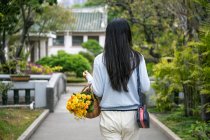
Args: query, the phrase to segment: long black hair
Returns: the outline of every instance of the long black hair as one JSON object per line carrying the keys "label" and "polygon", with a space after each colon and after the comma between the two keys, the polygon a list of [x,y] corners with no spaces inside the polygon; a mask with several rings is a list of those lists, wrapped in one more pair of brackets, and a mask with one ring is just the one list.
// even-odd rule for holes
{"label": "long black hair", "polygon": [[120,91],[124,90],[124,91],[128,92],[128,90],[127,85],[130,77],[134,69],[139,65],[140,61],[140,54],[132,49],[132,39],[130,27],[128,23],[125,19],[114,19],[113,21],[109,23],[106,29],[106,35],[104,53],[104,59],[106,67],[111,83],[112,88],[115,90]]}

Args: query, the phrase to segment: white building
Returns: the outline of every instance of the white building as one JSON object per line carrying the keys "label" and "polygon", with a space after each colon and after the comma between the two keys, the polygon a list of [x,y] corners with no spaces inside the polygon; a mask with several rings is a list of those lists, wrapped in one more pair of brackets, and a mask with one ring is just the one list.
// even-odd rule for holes
{"label": "white building", "polygon": [[[81,47],[81,43],[88,41],[88,39],[96,39],[103,48],[105,41],[105,31],[107,24],[107,14],[106,7],[91,7],[89,8],[82,8],[72,9],[73,15],[75,19],[75,22],[70,24],[66,26],[64,30],[58,30],[56,33],[56,37],[52,35],[43,35],[40,43],[41,43],[40,47],[36,47],[38,43],[34,42],[33,42],[35,46],[31,53],[31,56],[30,61],[35,62],[40,59],[46,56],[53,55],[51,54],[56,54],[59,50],[63,50],[67,52],[68,53],[75,54],[80,52],[81,51],[87,51]],[[36,37],[33,38],[36,39]]]}
{"label": "white building", "polygon": [[73,15],[75,19],[75,23],[72,24],[74,25],[67,25],[65,30],[63,30],[57,31],[56,36],[57,36],[53,41],[53,46],[51,46],[49,50],[49,54],[56,54],[58,50],[64,50],[69,53],[75,54],[83,50],[85,50],[81,47],[81,43],[88,41],[88,39],[93,39],[97,40],[102,47],[104,46],[105,38],[105,29],[107,25],[107,15],[105,7],[96,7],[94,8],[88,8],[72,9]]}

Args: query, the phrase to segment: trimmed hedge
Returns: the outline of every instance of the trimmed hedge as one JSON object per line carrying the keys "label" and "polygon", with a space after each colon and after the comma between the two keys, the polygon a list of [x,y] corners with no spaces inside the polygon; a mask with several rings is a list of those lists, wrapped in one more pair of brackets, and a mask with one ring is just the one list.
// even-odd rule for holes
{"label": "trimmed hedge", "polygon": [[82,77],[82,73],[85,69],[86,70],[90,71],[91,67],[91,65],[89,61],[86,58],[79,54],[69,54],[64,51],[58,51],[58,53],[57,55],[53,55],[49,57],[45,57],[38,61],[37,60],[37,64],[49,66],[51,67],[60,66],[64,69],[61,70],[61,72],[75,72],[77,77]]}

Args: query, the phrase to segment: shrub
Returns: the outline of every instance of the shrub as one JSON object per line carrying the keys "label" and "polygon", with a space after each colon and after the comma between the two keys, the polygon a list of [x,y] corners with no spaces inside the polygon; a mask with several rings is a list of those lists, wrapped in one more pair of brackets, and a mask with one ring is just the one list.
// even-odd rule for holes
{"label": "shrub", "polygon": [[90,40],[92,39],[88,40],[88,41],[81,44],[83,48],[85,48],[91,53],[95,56],[96,56],[101,53],[103,49],[102,48],[96,40]]}
{"label": "shrub", "polygon": [[153,74],[153,69],[154,63],[147,63],[147,71],[149,76],[152,76]]}
{"label": "shrub", "polygon": [[26,73],[31,74],[52,74],[54,72],[59,72],[63,69],[61,68],[63,67],[59,66],[52,67],[39,65],[31,63],[28,63],[27,68],[28,66]]}
{"label": "shrub", "polygon": [[155,84],[154,82],[153,86],[156,92],[156,102],[157,108],[161,111],[169,111],[172,109],[174,102],[173,95],[175,90],[181,91],[179,85],[175,82],[174,81],[173,77],[171,77],[172,73],[173,75],[176,68],[175,68],[173,63],[169,63],[166,59],[162,59],[161,62],[155,65],[154,68]]}
{"label": "shrub", "polygon": [[210,124],[206,123],[207,122],[196,121],[196,124],[192,124],[191,127],[191,129],[189,130],[192,135],[193,136],[200,140],[209,140],[210,138]]}
{"label": "shrub", "polygon": [[37,63],[43,65],[51,67],[60,66],[64,69],[61,70],[61,72],[75,72],[77,77],[82,77],[82,73],[84,70],[88,70],[88,72],[91,68],[91,66],[88,60],[81,55],[77,54],[69,54],[63,51],[59,51],[57,55],[53,55],[49,57],[42,58],[41,60],[37,61]]}
{"label": "shrub", "polygon": [[87,52],[79,52],[79,54],[86,58],[91,64],[92,65],[94,61],[94,56]]}

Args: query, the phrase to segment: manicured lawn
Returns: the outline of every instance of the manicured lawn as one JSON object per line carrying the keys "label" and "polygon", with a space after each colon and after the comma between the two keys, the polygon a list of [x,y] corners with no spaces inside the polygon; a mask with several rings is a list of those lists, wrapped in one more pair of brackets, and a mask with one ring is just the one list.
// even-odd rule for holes
{"label": "manicured lawn", "polygon": [[181,138],[184,140],[197,140],[197,138],[196,137],[192,135],[192,129],[191,125],[194,124],[196,124],[196,121],[201,121],[199,117],[185,117],[183,114],[183,110],[179,108],[172,110],[174,111],[163,113],[158,113],[158,111],[156,109],[152,108],[150,108],[149,111],[150,112],[154,114],[158,119],[159,120],[169,128]]}
{"label": "manicured lawn", "polygon": [[67,83],[80,83],[87,82],[85,78],[81,77],[68,77],[67,79]]}
{"label": "manicured lawn", "polygon": [[31,110],[24,108],[12,109],[13,108],[9,109],[0,109],[0,140],[2,139],[5,140],[16,140],[27,128],[42,112],[44,110],[38,109],[40,110]]}

